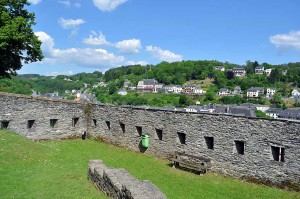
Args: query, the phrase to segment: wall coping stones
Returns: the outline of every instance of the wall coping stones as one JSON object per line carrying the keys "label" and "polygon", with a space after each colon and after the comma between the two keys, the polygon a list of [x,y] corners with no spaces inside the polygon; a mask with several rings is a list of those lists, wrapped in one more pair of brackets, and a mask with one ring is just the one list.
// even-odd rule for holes
{"label": "wall coping stones", "polygon": [[140,181],[135,178],[124,169],[123,168],[119,169],[108,167],[100,160],[89,160],[88,178],[98,189],[102,191],[108,196],[112,198],[125,199],[154,199],[152,198],[159,199],[166,199],[167,197],[151,182],[147,180],[143,181]]}
{"label": "wall coping stones", "polygon": [[43,97],[36,97],[26,95],[18,94],[14,94],[10,93],[0,92],[0,95],[12,97],[29,99],[47,101],[58,102],[76,104],[82,104],[82,105],[86,104],[90,104],[105,107],[112,107],[128,109],[139,110],[145,110],[153,112],[159,111],[168,112],[179,113],[183,113],[193,115],[191,114],[202,115],[209,115],[230,117],[243,118],[255,120],[260,120],[277,121],[292,123],[300,123],[300,121],[296,120],[285,119],[263,118],[244,116],[229,114],[212,113],[208,113],[204,112],[205,113],[199,113],[187,112],[180,110],[168,110],[163,108],[157,107],[148,107],[138,106],[124,105],[118,106],[111,104],[97,103],[99,104],[93,103],[79,102],[67,100],[59,99],[54,99]]}

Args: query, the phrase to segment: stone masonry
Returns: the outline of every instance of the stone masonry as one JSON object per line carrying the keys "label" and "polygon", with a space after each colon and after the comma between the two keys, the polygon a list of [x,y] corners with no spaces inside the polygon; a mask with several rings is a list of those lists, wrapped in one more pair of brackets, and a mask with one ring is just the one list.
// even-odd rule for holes
{"label": "stone masonry", "polygon": [[[31,139],[60,139],[80,136],[81,132],[85,130],[90,137],[100,139],[110,143],[145,153],[166,158],[170,157],[177,151],[198,156],[207,157],[213,161],[211,171],[245,179],[278,185],[283,187],[288,186],[300,191],[300,121],[294,121],[252,118],[228,115],[201,113],[191,113],[132,107],[123,107],[107,105],[83,104],[67,101],[59,101],[0,93],[0,119],[2,127],[7,128]],[[141,143],[141,137],[144,133],[150,136],[150,144],[148,148],[142,148]],[[57,119],[55,126],[51,125],[51,119]],[[35,120],[31,129],[29,120]],[[73,118],[78,118],[75,127]]]}
{"label": "stone masonry", "polygon": [[111,198],[126,199],[166,199],[167,197],[153,184],[149,181],[145,180],[146,181],[140,181],[135,178],[131,175],[124,169],[109,168],[100,160],[90,160],[89,165],[88,175],[88,179],[100,190],[104,193]]}

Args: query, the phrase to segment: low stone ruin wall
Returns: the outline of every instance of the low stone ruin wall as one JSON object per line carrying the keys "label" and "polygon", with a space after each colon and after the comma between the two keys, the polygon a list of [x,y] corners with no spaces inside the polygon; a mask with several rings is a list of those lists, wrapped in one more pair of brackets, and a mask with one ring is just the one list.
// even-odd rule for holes
{"label": "low stone ruin wall", "polygon": [[135,178],[124,169],[117,169],[108,167],[100,160],[90,160],[89,165],[88,175],[88,179],[100,190],[104,192],[105,194],[111,198],[126,199],[165,199],[167,198],[154,184],[147,180],[143,181],[140,181]]}

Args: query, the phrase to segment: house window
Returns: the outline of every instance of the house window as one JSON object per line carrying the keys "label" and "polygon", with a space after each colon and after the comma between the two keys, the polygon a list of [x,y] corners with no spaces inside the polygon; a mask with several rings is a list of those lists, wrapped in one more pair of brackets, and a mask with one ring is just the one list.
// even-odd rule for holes
{"label": "house window", "polygon": [[111,126],[110,121],[106,121],[106,124],[109,131],[111,128]]}
{"label": "house window", "polygon": [[93,124],[95,128],[97,125],[97,120],[95,119],[93,119]]}
{"label": "house window", "polygon": [[27,127],[28,129],[32,129],[33,126],[35,122],[35,120],[28,120]]}
{"label": "house window", "polygon": [[284,158],[285,154],[285,149],[281,147],[279,147],[271,146],[272,156],[273,156],[273,160],[283,162],[286,160]]}
{"label": "house window", "polygon": [[156,130],[157,138],[160,140],[162,140],[162,135],[163,137],[162,130],[158,129],[157,129]]}
{"label": "house window", "polygon": [[123,133],[125,133],[125,124],[123,123],[119,123]]}
{"label": "house window", "polygon": [[57,124],[58,119],[50,119],[50,127],[54,128],[55,126],[56,128]]}
{"label": "house window", "polygon": [[244,141],[235,141],[235,145],[237,153],[243,155],[244,155],[244,151],[245,145]]}
{"label": "house window", "polygon": [[177,135],[178,133],[178,137],[180,144],[186,144],[186,135],[187,134],[183,133],[178,132]]}
{"label": "house window", "polygon": [[1,121],[1,129],[7,129],[9,124],[9,121]]}
{"label": "house window", "polygon": [[142,127],[138,126],[136,126],[137,131],[139,136],[142,136]]}
{"label": "house window", "polygon": [[79,118],[72,118],[72,126],[75,127],[79,120]]}
{"label": "house window", "polygon": [[208,149],[214,149],[214,138],[212,137],[204,137],[206,144]]}

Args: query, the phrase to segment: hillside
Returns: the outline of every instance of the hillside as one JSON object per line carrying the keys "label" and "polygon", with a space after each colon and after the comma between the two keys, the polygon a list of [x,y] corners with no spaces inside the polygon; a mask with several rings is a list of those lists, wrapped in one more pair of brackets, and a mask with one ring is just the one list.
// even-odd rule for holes
{"label": "hillside", "polygon": [[[271,65],[267,63],[262,63],[261,66],[270,71],[269,75],[265,74],[255,74],[255,68],[260,64],[256,62],[247,61],[245,66],[229,63],[224,63],[216,61],[198,60],[200,61],[186,61],[169,63],[165,62],[155,65],[139,66],[141,65],[125,66],[111,69],[102,74],[101,72],[87,73],[81,73],[69,76],[61,75],[54,77],[41,76],[34,74],[20,75],[11,79],[0,79],[0,91],[14,93],[30,95],[35,91],[39,94],[51,93],[58,92],[58,95],[70,99],[74,99],[76,93],[91,93],[99,101],[105,103],[136,105],[163,106],[185,106],[194,104],[199,101],[203,104],[213,103],[226,104],[238,104],[246,102],[265,104],[280,107],[284,105],[283,101],[279,99],[280,103],[262,98],[251,100],[245,98],[246,90],[252,87],[275,88],[279,98],[286,98],[290,97],[292,90],[300,84],[300,63],[293,63],[278,65]],[[136,86],[138,82],[143,79],[155,79],[160,83],[166,85],[179,85],[183,87],[189,84],[195,84],[196,87],[202,88],[205,94],[193,96],[153,94],[144,94],[132,91],[125,96],[121,96],[117,94],[119,89],[123,87],[125,80],[130,82],[129,86]],[[233,97],[229,96],[225,98],[217,96],[220,89],[225,88],[232,90],[237,86],[241,88],[244,98]],[[233,75],[232,69],[239,68],[245,70],[246,75],[241,77]],[[298,102],[288,101],[284,104],[291,107],[300,105]],[[222,66],[225,71],[216,70],[216,66]]]}

